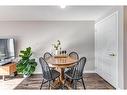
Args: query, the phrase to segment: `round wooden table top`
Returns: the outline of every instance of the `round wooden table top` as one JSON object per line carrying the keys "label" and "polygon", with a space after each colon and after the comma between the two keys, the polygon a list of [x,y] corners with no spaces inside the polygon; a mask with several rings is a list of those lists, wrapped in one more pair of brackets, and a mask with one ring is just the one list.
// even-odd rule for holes
{"label": "round wooden table top", "polygon": [[52,57],[47,60],[46,61],[50,64],[56,67],[59,67],[64,68],[69,67],[75,64],[78,60],[72,58],[68,56],[62,56],[64,57],[60,56],[54,56]]}

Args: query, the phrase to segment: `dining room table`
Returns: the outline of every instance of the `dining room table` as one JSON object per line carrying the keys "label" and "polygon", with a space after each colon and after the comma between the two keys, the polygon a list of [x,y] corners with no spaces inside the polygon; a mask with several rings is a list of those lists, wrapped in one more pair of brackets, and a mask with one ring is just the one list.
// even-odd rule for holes
{"label": "dining room table", "polygon": [[46,60],[49,65],[49,66],[54,67],[57,69],[60,69],[60,81],[63,85],[64,81],[64,70],[67,68],[69,68],[75,65],[75,64],[78,60],[73,58],[68,55],[56,55],[54,56],[53,56]]}

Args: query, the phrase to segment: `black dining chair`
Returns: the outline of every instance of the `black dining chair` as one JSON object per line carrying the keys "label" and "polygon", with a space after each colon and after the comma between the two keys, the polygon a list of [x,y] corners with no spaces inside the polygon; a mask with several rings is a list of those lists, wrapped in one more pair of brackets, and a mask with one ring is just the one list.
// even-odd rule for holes
{"label": "black dining chair", "polygon": [[44,56],[43,56],[46,61],[48,59],[53,56],[48,52],[44,53]]}
{"label": "black dining chair", "polygon": [[[60,74],[58,71],[51,69],[50,69],[48,64],[45,60],[45,59],[41,57],[40,56],[39,61],[41,65],[43,78],[42,83],[40,89],[41,89],[43,84],[48,82],[49,84],[49,89],[51,86],[51,81],[55,82],[53,81],[57,78],[59,78]],[[45,82],[43,81],[46,80]]]}
{"label": "black dining chair", "polygon": [[[69,56],[74,59],[79,60],[79,56],[78,53],[73,51],[74,52],[69,53]],[[65,69],[65,71],[69,69],[73,71],[74,66],[73,68],[73,66],[70,68]]]}
{"label": "black dining chair", "polygon": [[78,60],[79,58],[79,56],[77,52],[71,52],[69,55],[70,57]]}
{"label": "black dining chair", "polygon": [[79,81],[81,79],[84,89],[85,89],[85,85],[83,79],[83,73],[84,67],[86,63],[86,57],[82,57],[77,63],[77,65],[76,63],[73,69],[74,70],[68,70],[64,73],[65,77],[65,79],[63,87],[63,89],[65,85],[68,78],[69,79],[73,81],[70,83],[72,83],[72,87],[73,89],[77,89],[77,81]]}
{"label": "black dining chair", "polygon": [[[49,52],[45,52],[43,56],[44,59],[47,60],[52,57],[54,56],[50,53]],[[55,69],[55,67],[51,65],[48,66],[52,69]]]}

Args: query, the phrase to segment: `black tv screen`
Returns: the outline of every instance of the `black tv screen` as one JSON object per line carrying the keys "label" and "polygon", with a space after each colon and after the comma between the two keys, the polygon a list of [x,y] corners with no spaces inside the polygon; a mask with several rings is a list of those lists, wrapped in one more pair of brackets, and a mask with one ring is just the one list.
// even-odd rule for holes
{"label": "black tv screen", "polygon": [[15,58],[15,54],[14,43],[14,39],[13,38],[9,38],[7,39],[0,39],[0,60],[12,58]]}

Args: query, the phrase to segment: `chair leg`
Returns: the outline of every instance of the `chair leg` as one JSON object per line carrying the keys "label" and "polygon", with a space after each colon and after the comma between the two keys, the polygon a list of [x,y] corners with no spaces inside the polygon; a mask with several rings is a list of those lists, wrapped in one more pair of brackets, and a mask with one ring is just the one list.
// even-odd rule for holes
{"label": "chair leg", "polygon": [[66,85],[67,78],[65,78],[64,83],[62,88],[64,89],[65,83]]}
{"label": "chair leg", "polygon": [[73,89],[77,89],[77,80],[73,80]]}
{"label": "chair leg", "polygon": [[43,78],[40,88],[40,90],[41,90],[44,80]]}
{"label": "chair leg", "polygon": [[59,83],[61,81],[59,76],[58,80],[59,78]]}
{"label": "chair leg", "polygon": [[84,89],[86,89],[83,79],[84,78],[81,78]]}
{"label": "chair leg", "polygon": [[50,80],[49,82],[49,90],[50,88]]}
{"label": "chair leg", "polygon": [[53,82],[55,82],[55,79],[53,79]]}

